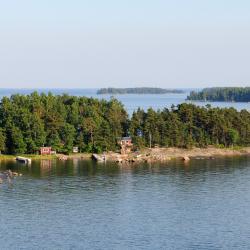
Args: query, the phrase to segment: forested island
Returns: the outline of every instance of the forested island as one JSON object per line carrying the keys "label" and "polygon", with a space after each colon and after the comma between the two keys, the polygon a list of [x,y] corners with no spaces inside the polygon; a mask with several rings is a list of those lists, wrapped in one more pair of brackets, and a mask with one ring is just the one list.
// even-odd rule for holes
{"label": "forested island", "polygon": [[187,98],[187,100],[208,101],[217,101],[238,102],[250,102],[250,87],[215,87],[213,88],[206,88],[201,91],[197,92],[193,91],[190,94]]}
{"label": "forested island", "polygon": [[123,136],[131,136],[136,149],[150,146],[190,148],[194,146],[199,147],[205,147],[209,145],[233,146],[250,146],[250,113],[245,110],[238,111],[233,108],[212,108],[211,106],[201,107],[186,103],[156,111],[152,109],[145,110],[137,109],[130,119],[123,105],[116,99],[112,98],[108,101],[91,98],[65,95],[41,94],[35,92],[29,95],[13,95],[2,99],[0,106],[0,151],[5,154],[19,154],[23,153],[36,154],[41,146],[50,146],[59,153],[71,153],[73,146],[78,146],[81,152],[92,152],[115,151],[119,149],[117,138]]}
{"label": "forested island", "polygon": [[161,94],[174,93],[178,94],[183,93],[185,92],[183,90],[175,89],[167,89],[159,88],[143,87],[139,87],[137,88],[102,88],[97,91],[98,96],[99,95],[104,94],[142,94]]}

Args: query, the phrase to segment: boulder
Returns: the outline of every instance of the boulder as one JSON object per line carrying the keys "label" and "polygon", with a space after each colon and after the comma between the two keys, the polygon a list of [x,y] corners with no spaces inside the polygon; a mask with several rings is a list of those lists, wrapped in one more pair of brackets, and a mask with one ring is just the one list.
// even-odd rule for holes
{"label": "boulder", "polygon": [[120,158],[119,158],[115,161],[118,163],[122,163],[124,161]]}
{"label": "boulder", "polygon": [[183,158],[183,161],[188,162],[186,161],[190,161],[190,158],[187,156],[183,156],[182,160]]}

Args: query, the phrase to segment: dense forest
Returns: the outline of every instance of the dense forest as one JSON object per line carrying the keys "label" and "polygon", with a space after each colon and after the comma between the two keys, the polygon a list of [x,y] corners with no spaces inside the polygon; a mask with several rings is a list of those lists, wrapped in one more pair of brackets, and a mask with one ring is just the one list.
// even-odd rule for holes
{"label": "dense forest", "polygon": [[131,136],[136,147],[138,148],[158,145],[166,147],[172,146],[189,148],[193,146],[204,147],[208,145],[219,145],[228,146],[237,145],[246,146],[250,145],[250,114],[247,110],[238,111],[233,108],[228,108],[222,109],[209,106],[203,107],[199,107],[192,104],[181,104],[170,109],[165,109],[156,111],[149,109],[146,111],[139,109],[129,118],[127,113],[123,106],[120,102],[113,98],[108,101],[91,98],[70,96],[66,95],[39,94],[35,92],[29,95],[15,95],[3,98],[0,105],[0,148],[1,152],[10,154],[25,153],[37,153],[42,145],[50,146],[58,152],[67,153],[72,152],[72,146],[78,146],[81,152],[98,152],[114,150],[118,149],[117,138],[123,136]]}
{"label": "dense forest", "polygon": [[133,113],[130,123],[130,129],[133,140],[139,147],[149,146],[151,140],[152,146],[157,145],[164,147],[180,147],[189,148],[194,146],[199,147],[204,147],[211,145],[225,146],[226,147],[236,145],[246,146],[250,145],[250,112],[245,110],[239,111],[233,108],[212,108],[209,104],[205,107],[201,107],[191,104],[184,103],[177,106],[172,106],[172,108],[155,111],[149,108],[146,112],[140,109]]}
{"label": "dense forest", "polygon": [[103,88],[97,91],[97,94],[158,94],[175,93],[183,93],[183,90],[173,89],[154,88],[146,87],[140,87],[138,88]]}
{"label": "dense forest", "polygon": [[81,152],[100,152],[104,150],[115,150],[116,146],[116,138],[123,135],[125,130],[127,132],[128,117],[123,105],[114,98],[109,101],[93,99],[94,98],[78,97],[65,95],[55,96],[50,93],[48,95],[35,93],[28,95],[14,95],[9,98],[3,97],[0,107],[0,150],[5,153],[15,154],[18,153],[36,153],[42,145],[50,146],[58,152],[66,153],[71,152],[73,145],[78,146]]}
{"label": "dense forest", "polygon": [[250,87],[218,87],[214,88],[206,88],[201,91],[197,92],[193,91],[190,94],[187,98],[187,100],[191,100],[210,101],[218,101],[239,102],[250,102]]}

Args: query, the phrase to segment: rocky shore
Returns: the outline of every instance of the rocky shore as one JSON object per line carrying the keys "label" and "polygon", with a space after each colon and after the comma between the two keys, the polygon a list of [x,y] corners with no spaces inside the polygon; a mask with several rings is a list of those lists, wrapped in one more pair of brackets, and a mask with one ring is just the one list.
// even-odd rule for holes
{"label": "rocky shore", "polygon": [[[64,160],[80,159],[85,160],[94,159],[101,162],[109,161],[112,162],[123,163],[160,162],[166,162],[175,159],[180,159],[186,162],[193,158],[212,158],[229,156],[233,156],[250,155],[250,147],[236,148],[219,148],[212,146],[205,148],[197,148],[187,149],[170,147],[168,148],[156,148],[148,149],[150,148],[141,149],[140,151],[132,152],[128,154],[122,154],[114,152],[108,152],[101,154],[82,153],[66,155],[61,154],[45,156],[37,155],[24,155],[29,157],[34,160],[49,160],[53,159]],[[11,155],[1,155],[0,160],[15,160],[15,156]]]}
{"label": "rocky shore", "polygon": [[147,163],[154,162],[165,162],[169,161],[173,159],[180,159],[186,162],[193,158],[213,158],[227,156],[231,156],[250,155],[250,147],[240,148],[241,149],[229,148],[217,148],[212,146],[205,148],[194,148],[190,149],[174,148],[161,148],[143,149],[143,150],[122,155],[118,153],[110,152],[100,155],[100,158],[105,158],[106,161],[121,163],[132,163],[149,162]]}

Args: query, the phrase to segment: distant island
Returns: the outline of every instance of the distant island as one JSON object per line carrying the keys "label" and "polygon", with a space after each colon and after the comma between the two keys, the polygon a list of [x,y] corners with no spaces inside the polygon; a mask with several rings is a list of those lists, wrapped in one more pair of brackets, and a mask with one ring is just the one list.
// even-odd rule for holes
{"label": "distant island", "polygon": [[212,88],[205,88],[202,90],[197,92],[193,90],[187,98],[187,100],[208,101],[217,101],[238,102],[250,102],[250,87],[216,87]]}
{"label": "distant island", "polygon": [[143,87],[140,87],[136,88],[102,88],[97,91],[98,96],[99,95],[104,94],[162,94],[171,93],[180,94],[185,92],[183,90],[175,89],[165,89],[161,88]]}

